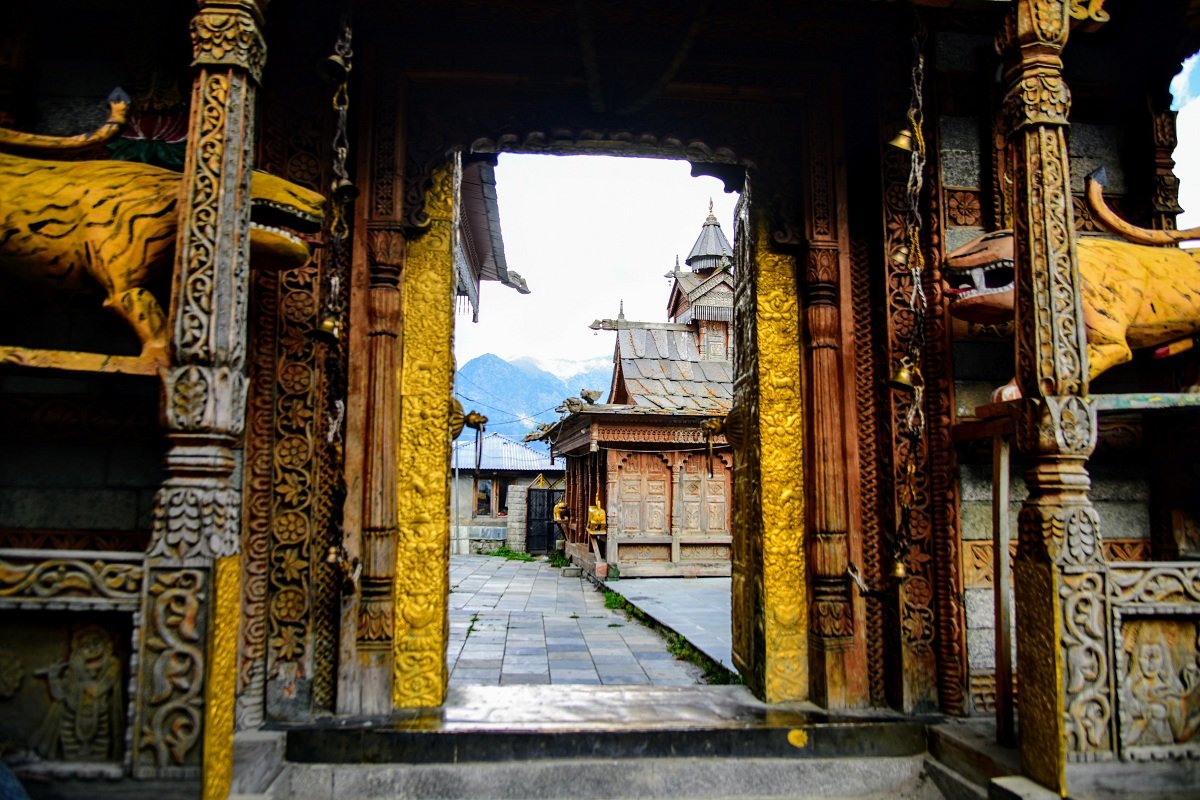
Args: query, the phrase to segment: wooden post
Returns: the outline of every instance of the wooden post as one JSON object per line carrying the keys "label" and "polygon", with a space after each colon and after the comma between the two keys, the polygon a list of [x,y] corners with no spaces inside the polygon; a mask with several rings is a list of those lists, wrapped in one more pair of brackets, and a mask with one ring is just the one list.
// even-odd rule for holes
{"label": "wooden post", "polygon": [[1016,377],[1024,398],[1016,411],[1016,442],[1030,464],[1025,477],[1030,492],[1020,512],[1018,557],[1015,564],[1019,674],[1021,678],[1021,756],[1024,773],[1052,790],[1067,794],[1067,761],[1101,757],[1112,750],[1108,652],[1104,603],[1104,561],[1098,516],[1090,501],[1086,461],[1096,444],[1096,409],[1088,397],[1088,373],[1076,251],[1073,232],[1068,152],[1065,137],[1071,95],[1062,77],[1061,51],[1068,38],[1070,4],[1061,0],[1015,0],[998,43],[1008,56],[1003,120],[1011,149],[1016,287]]}
{"label": "wooden post", "polygon": [[992,506],[993,580],[995,635],[995,670],[997,742],[1010,748],[1016,744],[1014,724],[1011,623],[1009,606],[1012,594],[1009,546],[1010,517],[1009,510],[1010,486],[1010,430],[997,429],[993,434],[993,483]]}
{"label": "wooden post", "polygon": [[191,26],[195,74],[190,110],[188,148],[181,190],[172,304],[172,363],[163,373],[167,435],[166,478],[155,499],[138,642],[139,693],[134,702],[133,771],[141,778],[201,778],[205,800],[227,797],[231,783],[240,583],[240,488],[232,479],[237,461],[235,451],[245,423],[246,396],[247,300],[249,294],[250,190],[255,94],[267,53],[261,32],[263,8],[252,0],[201,0]]}

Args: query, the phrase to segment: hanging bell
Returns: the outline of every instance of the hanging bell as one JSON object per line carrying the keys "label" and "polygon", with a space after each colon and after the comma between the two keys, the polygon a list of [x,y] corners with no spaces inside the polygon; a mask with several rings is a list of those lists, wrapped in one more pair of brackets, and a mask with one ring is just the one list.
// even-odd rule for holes
{"label": "hanging bell", "polygon": [[340,55],[335,53],[329,56],[318,64],[318,72],[322,80],[331,85],[339,85],[347,80],[350,68],[346,60]]}
{"label": "hanging bell", "polygon": [[914,150],[912,131],[908,128],[902,128],[887,144],[898,149],[910,152]]}
{"label": "hanging bell", "polygon": [[339,319],[333,314],[326,314],[321,320],[318,326],[308,334],[311,338],[324,344],[335,345],[339,342],[341,335],[341,324]]}
{"label": "hanging bell", "polygon": [[911,362],[908,358],[902,358],[899,365],[887,382],[888,386],[894,389],[910,393],[915,392],[917,381]]}
{"label": "hanging bell", "polygon": [[341,203],[349,203],[354,201],[357,197],[359,192],[356,186],[347,178],[342,177],[334,181],[332,188],[332,192],[335,199]]}
{"label": "hanging bell", "polygon": [[903,245],[896,248],[892,253],[892,260],[895,265],[902,267],[904,267],[908,265],[910,254],[910,250],[907,245]]}
{"label": "hanging bell", "polygon": [[908,577],[907,567],[901,558],[895,558],[892,563],[890,573],[890,577],[897,580],[902,580]]}

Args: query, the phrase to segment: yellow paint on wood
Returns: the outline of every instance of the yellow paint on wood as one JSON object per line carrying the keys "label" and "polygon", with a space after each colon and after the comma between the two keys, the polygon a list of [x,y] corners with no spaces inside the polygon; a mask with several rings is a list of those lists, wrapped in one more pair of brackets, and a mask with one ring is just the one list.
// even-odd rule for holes
{"label": "yellow paint on wood", "polygon": [[457,163],[437,169],[424,209],[432,221],[421,237],[409,243],[403,277],[402,298],[404,332],[401,379],[401,419],[397,446],[398,536],[395,561],[393,703],[396,708],[433,707],[443,703],[447,679],[445,660],[449,579],[449,505],[450,413],[453,384],[453,302],[455,286],[452,248],[459,175]]}
{"label": "yellow paint on wood", "polygon": [[237,646],[240,611],[240,581],[241,571],[240,554],[216,559],[213,569],[213,588],[208,630],[208,672],[205,688],[202,779],[203,783],[203,800],[224,800],[230,793],[233,765],[234,711],[236,688]]}

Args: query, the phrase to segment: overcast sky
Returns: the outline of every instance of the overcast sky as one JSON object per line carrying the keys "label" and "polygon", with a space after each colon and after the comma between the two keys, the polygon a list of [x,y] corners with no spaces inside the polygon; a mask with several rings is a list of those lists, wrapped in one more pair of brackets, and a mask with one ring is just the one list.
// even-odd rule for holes
{"label": "overcast sky", "polygon": [[732,220],[737,194],[726,194],[720,181],[709,177],[692,178],[686,161],[583,156],[571,157],[501,154],[496,172],[498,200],[508,267],[525,277],[532,293],[526,296],[492,281],[481,288],[480,321],[472,324],[469,313],[457,315],[455,347],[458,366],[489,351],[508,360],[529,355],[545,362],[612,358],[614,333],[591,331],[587,326],[596,318],[616,318],[623,299],[626,319],[665,322],[669,283],[664,275],[673,268],[676,255],[685,260],[707,216],[710,197],[726,237],[733,241]]}
{"label": "overcast sky", "polygon": [[[564,361],[609,360],[613,349],[613,333],[588,330],[593,319],[616,317],[622,299],[628,320],[665,321],[669,283],[664,274],[689,252],[708,213],[709,199],[727,237],[733,241],[732,214],[738,195],[725,193],[721,183],[712,177],[691,178],[687,161],[606,157],[565,157],[501,154],[496,172],[500,213],[508,265],[526,279],[533,293],[525,296],[496,283],[486,282],[481,291],[480,323],[471,323],[469,313],[456,318],[456,355],[458,366],[488,351],[509,360],[530,355],[562,375]],[[1191,59],[1173,85],[1179,116],[1179,147],[1175,153],[1176,173],[1181,178],[1181,227],[1200,226],[1200,58]]]}

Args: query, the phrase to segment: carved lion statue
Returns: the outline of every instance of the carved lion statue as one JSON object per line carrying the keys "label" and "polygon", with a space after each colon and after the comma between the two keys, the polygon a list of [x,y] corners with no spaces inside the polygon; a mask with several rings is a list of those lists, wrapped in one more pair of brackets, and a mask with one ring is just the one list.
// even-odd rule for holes
{"label": "carved lion statue", "polygon": [[[141,341],[143,358],[166,362],[168,339],[166,315],[148,287],[172,269],[183,178],[182,174],[143,163],[109,160],[87,161],[47,161],[0,153],[0,271],[24,282],[68,291],[99,287],[106,296],[105,303],[130,325]],[[256,267],[291,268],[302,266],[309,258],[308,244],[298,235],[320,232],[324,199],[320,194],[258,170],[251,177],[251,261]],[[0,146],[59,151],[88,147],[112,139],[126,119],[127,97],[113,94],[108,121],[99,130],[76,137],[48,137],[0,129]]]}
{"label": "carved lion statue", "polygon": [[[1131,360],[1133,350],[1186,340],[1200,333],[1200,251],[1179,249],[1168,245],[1200,237],[1200,229],[1167,231],[1136,228],[1118,217],[1102,200],[1103,171],[1087,178],[1088,200],[1097,221],[1127,241],[1097,237],[1079,237],[1077,243],[1083,317],[1086,329],[1089,375],[1093,378],[1115,366]],[[1012,230],[1000,230],[979,237],[948,254],[942,274],[952,314],[968,321],[992,324],[1014,318],[1014,242]],[[1009,384],[995,399],[1015,399],[1015,384]]]}

